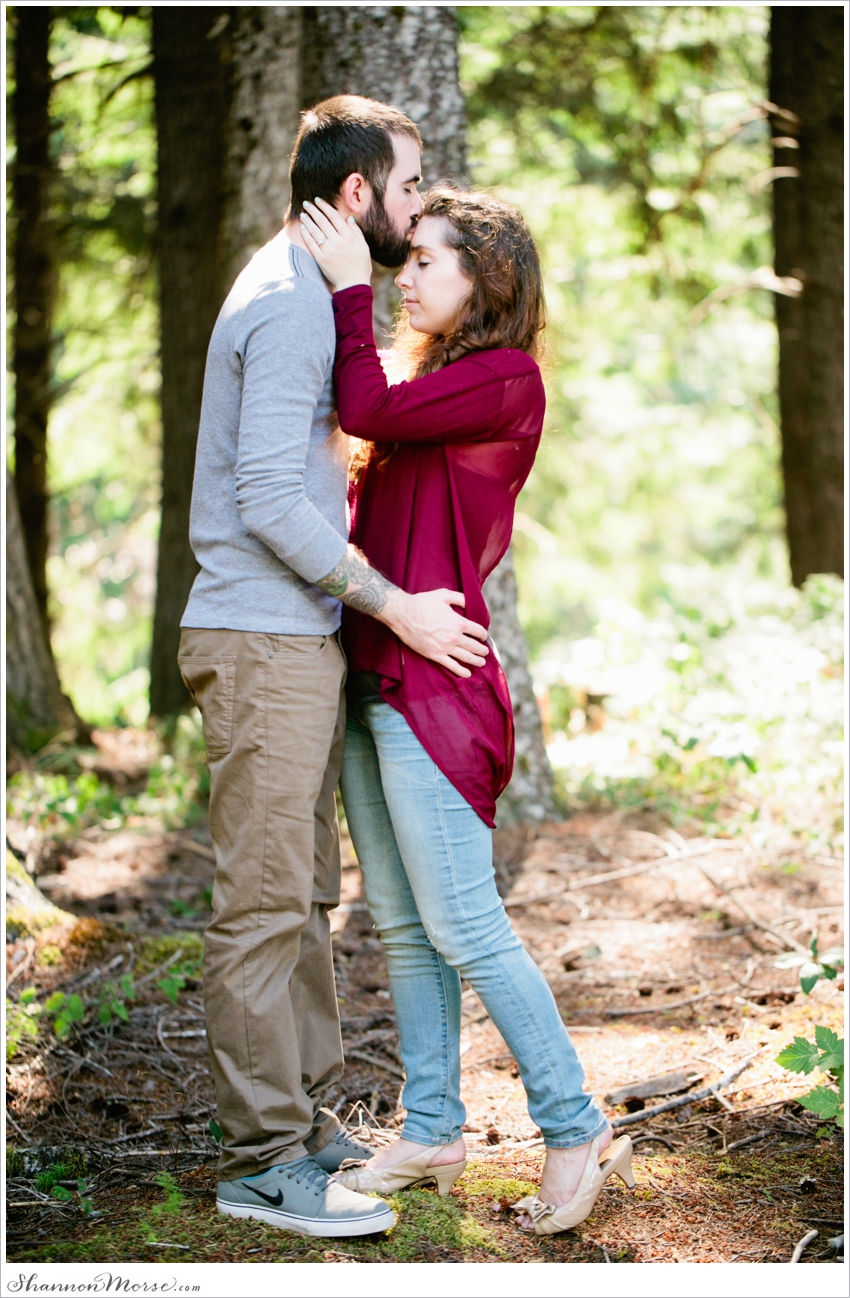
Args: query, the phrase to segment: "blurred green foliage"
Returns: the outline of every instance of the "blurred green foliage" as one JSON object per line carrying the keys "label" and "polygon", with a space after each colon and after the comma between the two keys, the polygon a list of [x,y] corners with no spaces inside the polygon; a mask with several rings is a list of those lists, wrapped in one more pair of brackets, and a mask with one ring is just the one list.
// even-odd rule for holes
{"label": "blurred green foliage", "polygon": [[[775,387],[776,341],[771,294],[757,285],[759,268],[770,267],[770,130],[759,105],[766,95],[767,6],[504,6],[460,7],[462,81],[467,98],[472,176],[522,208],[539,242],[546,278],[550,323],[545,364],[549,410],[544,443],[519,505],[515,535],[521,607],[553,755],[568,798],[609,799],[618,805],[651,805],[677,822],[742,824],[773,798],[823,796],[833,806],[840,765],[840,584],[813,578],[802,595],[790,589],[783,528]],[[159,494],[157,315],[152,259],[155,151],[148,10],[57,8],[52,53],[56,76],[54,149],[59,171],[54,213],[64,250],[57,329],[56,402],[50,429],[53,547],[49,565],[57,654],[63,682],[83,716],[102,724],[145,723]],[[14,813],[58,833],[97,820],[116,826],[140,816],[172,823],[194,812],[208,777],[197,719],[164,740],[167,754],[151,771],[145,792],[130,797],[80,772],[37,768],[12,782]],[[838,829],[831,820],[813,831],[833,842]]]}
{"label": "blurred green foliage", "polygon": [[533,653],[567,627],[582,635],[597,621],[600,598],[615,596],[647,611],[665,586],[665,564],[705,564],[736,574],[768,576],[784,586],[788,576],[782,530],[775,394],[775,336],[771,296],[763,290],[733,293],[698,324],[692,310],[719,286],[739,284],[771,259],[769,192],[755,182],[771,161],[770,132],[756,104],[765,94],[767,8],[494,6],[461,10],[463,81],[470,109],[470,145],[475,181],[490,185],[525,213],[542,249],[550,317],[547,434],[521,501],[517,543],[522,615]]}
{"label": "blurred green foliage", "polygon": [[[63,683],[81,714],[94,723],[143,723],[147,714],[146,693],[159,496],[158,323],[153,262],[155,149],[152,82],[147,72],[150,59],[150,22],[144,11],[72,6],[55,10],[50,49],[54,75],[52,152],[57,172],[49,213],[57,235],[61,269],[54,335],[54,406],[50,422],[51,553],[48,564],[55,651]],[[9,9],[9,60],[14,50],[14,21]],[[11,121],[10,153],[15,145]]]}
{"label": "blurred green foliage", "polygon": [[[31,766],[17,772],[7,784],[7,814],[57,840],[80,833],[90,825],[98,824],[107,829],[119,829],[128,824],[146,824],[165,829],[193,823],[202,817],[209,789],[209,774],[199,713],[195,710],[178,718],[165,739],[168,747],[151,765],[142,792],[130,794],[90,771],[77,772],[73,750],[55,754],[48,751]],[[69,774],[43,769],[58,758],[64,762],[70,759],[73,767]]]}

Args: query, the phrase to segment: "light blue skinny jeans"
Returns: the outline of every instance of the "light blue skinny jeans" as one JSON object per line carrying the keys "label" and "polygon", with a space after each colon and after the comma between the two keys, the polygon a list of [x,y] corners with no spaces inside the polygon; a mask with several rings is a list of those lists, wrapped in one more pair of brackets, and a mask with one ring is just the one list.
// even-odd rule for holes
{"label": "light blue skinny jeans", "polygon": [[545,979],[514,933],[495,885],[491,831],[431,760],[402,715],[377,696],[350,697],[341,785],[346,817],[363,876],[366,900],[386,950],[406,1077],[401,1101],[407,1113],[402,1136],[428,1146],[449,1144],[459,1138],[467,1114],[460,1097],[461,978],[475,990],[515,1058],[527,1094],[529,1113],[540,1129],[548,1148],[569,1148],[587,1143],[605,1129],[607,1121],[592,1097],[583,1092],[584,1072]]}

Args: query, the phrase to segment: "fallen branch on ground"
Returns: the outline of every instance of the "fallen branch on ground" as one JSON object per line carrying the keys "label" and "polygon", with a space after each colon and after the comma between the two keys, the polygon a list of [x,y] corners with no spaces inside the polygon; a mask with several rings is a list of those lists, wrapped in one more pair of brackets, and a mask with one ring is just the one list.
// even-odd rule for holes
{"label": "fallen branch on ground", "polygon": [[346,1056],[349,1059],[354,1059],[386,1071],[406,1081],[406,1074],[402,1069],[388,1061],[385,1061],[364,1051],[352,1050],[348,1050]]}
{"label": "fallen branch on ground", "polygon": [[760,1141],[772,1133],[766,1128],[758,1133],[737,1140],[726,1146],[726,1153],[738,1149]]}
{"label": "fallen branch on ground", "polygon": [[761,1051],[756,1051],[715,1083],[648,1109],[614,1118],[611,1125],[616,1128],[644,1121],[659,1114],[673,1110],[702,1099],[717,1098],[717,1092],[726,1088],[749,1067]]}
{"label": "fallen branch on ground", "polygon": [[799,1263],[803,1252],[808,1245],[820,1234],[816,1228],[806,1233],[797,1244],[790,1259],[790,1263]]}
{"label": "fallen branch on ground", "polygon": [[752,911],[748,905],[737,898],[729,888],[715,879],[703,866],[699,865],[698,868],[707,880],[719,891],[723,892],[751,923],[780,941],[786,948],[809,956],[809,951],[795,940],[763,921]]}
{"label": "fallen branch on ground", "polygon": [[[625,868],[607,872],[572,881],[563,889],[507,900],[504,904],[506,908],[522,907],[559,899],[572,892],[578,892],[585,888],[647,873],[663,866],[713,852],[723,846],[733,846],[743,850],[743,846],[723,840],[699,839],[694,841],[694,846],[682,851],[670,852],[653,860],[640,863],[629,862]],[[629,858],[617,858],[627,862]]]}
{"label": "fallen branch on ground", "polygon": [[667,1004],[661,1004],[650,1006],[596,1010],[592,1009],[575,1011],[576,1015],[592,1015],[597,1014],[607,1017],[623,1017],[662,1012],[689,1006],[714,995],[721,996],[735,990],[738,984],[734,984],[721,989],[711,989],[688,998]]}

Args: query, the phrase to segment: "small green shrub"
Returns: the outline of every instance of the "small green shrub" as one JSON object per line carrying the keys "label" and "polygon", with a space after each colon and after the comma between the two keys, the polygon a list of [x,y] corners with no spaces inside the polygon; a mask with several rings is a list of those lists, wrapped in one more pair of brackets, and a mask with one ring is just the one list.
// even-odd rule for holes
{"label": "small green shrub", "polygon": [[821,1118],[834,1121],[838,1128],[844,1127],[844,1042],[833,1030],[821,1025],[816,1025],[814,1042],[798,1036],[776,1057],[776,1062],[791,1071],[807,1075],[818,1069],[828,1075],[833,1085],[819,1085],[798,1100],[801,1105]]}
{"label": "small green shrub", "polygon": [[129,1014],[124,1001],[135,999],[135,984],[131,974],[124,974],[117,982],[111,981],[106,982],[100,992],[97,1014],[100,1023],[106,1025],[112,1022],[115,1017],[126,1023],[129,1019]]}
{"label": "small green shrub", "polygon": [[820,979],[835,980],[840,966],[844,966],[844,951],[840,948],[832,948],[819,955],[818,950],[818,936],[816,930],[812,937],[809,958],[801,953],[791,952],[782,955],[775,963],[775,967],[782,969],[799,967],[799,978],[802,991],[808,996]]}
{"label": "small green shrub", "polygon": [[43,1008],[36,1000],[37,993],[35,987],[29,987],[22,992],[17,1003],[9,999],[6,1000],[6,1056],[8,1061],[13,1058],[25,1037],[37,1038],[39,1027],[38,1020]]}
{"label": "small green shrub", "polygon": [[44,1014],[54,1016],[52,1027],[58,1038],[63,1039],[68,1036],[76,1024],[81,1024],[85,1021],[86,1012],[84,1004],[80,996],[74,993],[68,995],[60,990],[50,996],[44,1006]]}

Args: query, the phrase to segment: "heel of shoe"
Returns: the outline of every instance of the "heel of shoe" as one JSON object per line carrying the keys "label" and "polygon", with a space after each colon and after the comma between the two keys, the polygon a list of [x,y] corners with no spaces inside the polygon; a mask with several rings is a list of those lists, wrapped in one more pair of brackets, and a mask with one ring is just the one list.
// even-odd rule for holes
{"label": "heel of shoe", "polygon": [[631,1166],[632,1151],[630,1149],[621,1166],[615,1169],[615,1173],[629,1189],[634,1189],[636,1185],[636,1181]]}
{"label": "heel of shoe", "polygon": [[452,1187],[462,1174],[466,1167],[465,1159],[462,1163],[450,1164],[443,1167],[433,1167],[428,1170],[433,1176],[436,1183],[439,1196],[443,1197],[448,1195]]}
{"label": "heel of shoe", "polygon": [[621,1147],[615,1150],[614,1146],[609,1147],[610,1157],[604,1159],[600,1166],[606,1178],[611,1175],[616,1175],[630,1189],[635,1188],[636,1182],[631,1166],[633,1151],[632,1143],[627,1137],[623,1137]]}

